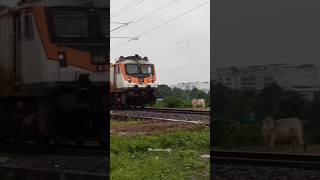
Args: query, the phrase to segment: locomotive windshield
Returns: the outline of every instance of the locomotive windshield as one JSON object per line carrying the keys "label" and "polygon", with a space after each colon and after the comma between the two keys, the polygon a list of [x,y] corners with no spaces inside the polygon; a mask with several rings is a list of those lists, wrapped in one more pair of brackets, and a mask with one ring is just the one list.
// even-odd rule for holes
{"label": "locomotive windshield", "polygon": [[136,64],[126,64],[126,70],[127,74],[131,75],[136,74],[138,74],[139,70],[138,72],[138,65]]}
{"label": "locomotive windshield", "polygon": [[56,35],[60,37],[88,37],[88,19],[87,15],[83,12],[79,11],[72,11],[68,12],[61,10],[56,10],[54,14],[54,22],[53,20]]}
{"label": "locomotive windshield", "polygon": [[153,65],[149,64],[139,64],[141,65],[135,64],[127,64],[125,65],[126,73],[129,75],[135,75],[139,76],[143,75],[141,76],[149,75],[154,73],[153,70]]}
{"label": "locomotive windshield", "polygon": [[150,75],[148,74],[153,74],[153,65],[147,64],[141,64],[141,73],[143,74]]}
{"label": "locomotive windshield", "polygon": [[47,14],[49,18],[49,27],[50,33],[54,42],[65,43],[75,43],[79,42],[88,43],[106,43],[109,36],[109,17],[107,9],[99,8],[51,8]]}

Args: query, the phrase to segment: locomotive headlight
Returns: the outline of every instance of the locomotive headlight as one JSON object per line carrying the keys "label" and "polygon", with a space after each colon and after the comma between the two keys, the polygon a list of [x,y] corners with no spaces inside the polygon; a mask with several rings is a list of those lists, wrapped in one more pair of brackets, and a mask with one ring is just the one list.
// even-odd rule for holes
{"label": "locomotive headlight", "polygon": [[131,82],[131,78],[129,76],[128,79],[127,79],[130,84]]}
{"label": "locomotive headlight", "polygon": [[60,67],[67,67],[68,63],[67,65],[66,53],[63,51],[59,51],[58,54],[58,58]]}
{"label": "locomotive headlight", "polygon": [[92,54],[91,59],[91,63],[95,65],[103,65],[107,64],[107,57],[105,55],[97,54]]}

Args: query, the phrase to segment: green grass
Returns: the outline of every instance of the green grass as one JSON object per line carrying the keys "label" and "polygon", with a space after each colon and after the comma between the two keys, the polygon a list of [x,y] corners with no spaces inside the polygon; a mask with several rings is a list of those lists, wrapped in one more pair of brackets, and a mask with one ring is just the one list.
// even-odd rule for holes
{"label": "green grass", "polygon": [[[142,179],[151,180],[162,179],[166,180],[191,179],[209,179],[210,164],[208,160],[203,160],[198,155],[209,154],[210,137],[208,128],[198,131],[193,131],[181,130],[174,132],[149,136],[127,136],[111,135],[111,179],[116,180],[144,180]],[[170,149],[173,151],[163,151],[157,152],[148,150],[149,148],[156,149]]]}

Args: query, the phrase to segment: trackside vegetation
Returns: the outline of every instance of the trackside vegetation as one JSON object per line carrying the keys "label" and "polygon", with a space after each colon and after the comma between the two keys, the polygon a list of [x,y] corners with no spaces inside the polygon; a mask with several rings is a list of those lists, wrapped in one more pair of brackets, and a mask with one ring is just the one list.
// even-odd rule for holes
{"label": "trackside vegetation", "polygon": [[308,145],[313,144],[319,144],[320,140],[319,126],[320,124],[319,118],[320,114],[320,96],[315,97],[313,100],[308,100],[303,97],[303,95],[297,92],[283,89],[277,83],[271,83],[263,89],[259,91],[242,91],[231,89],[219,83],[212,83],[212,92],[214,92],[213,106],[214,118],[214,125],[212,131],[214,139],[214,143],[215,147],[227,147],[228,149],[232,149],[245,146],[252,147],[264,146],[261,130],[262,122],[267,116],[271,116],[276,119],[294,117],[301,119],[304,125],[305,141]]}
{"label": "trackside vegetation", "polygon": [[210,107],[210,91],[207,93],[203,91],[196,88],[194,88],[191,90],[183,90],[179,88],[171,88],[168,86],[164,84],[158,86],[156,91],[155,94],[157,99],[163,99],[163,101],[159,101],[155,104],[152,106],[155,108],[192,108],[192,99],[205,99],[206,105],[206,107]]}
{"label": "trackside vegetation", "polygon": [[[210,165],[209,160],[199,156],[202,155],[209,154],[210,140],[209,127],[195,130],[177,130],[173,132],[168,132],[159,134],[147,135],[131,135],[111,134],[111,145],[110,149],[111,165],[111,179],[116,180],[139,180],[143,179],[152,180],[162,180],[199,179],[209,179]],[[111,129],[114,127],[127,126],[122,122],[118,123],[112,120]],[[132,122],[127,122],[131,125],[138,123]]]}

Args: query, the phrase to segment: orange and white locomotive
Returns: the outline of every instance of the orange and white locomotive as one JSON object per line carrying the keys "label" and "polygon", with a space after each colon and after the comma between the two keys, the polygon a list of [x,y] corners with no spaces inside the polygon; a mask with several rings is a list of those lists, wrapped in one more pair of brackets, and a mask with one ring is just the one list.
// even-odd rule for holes
{"label": "orange and white locomotive", "polygon": [[120,106],[143,107],[148,104],[155,102],[155,98],[154,91],[156,87],[155,83],[156,79],[155,67],[153,63],[149,62],[148,58],[146,57],[143,58],[138,55],[125,57],[121,56],[116,62],[110,66],[110,84],[111,100],[111,104],[115,106]]}
{"label": "orange and white locomotive", "polygon": [[0,139],[4,136],[13,136],[17,138],[42,137],[57,139],[65,137],[71,138],[81,142],[89,138],[102,139],[107,137],[108,119],[108,112],[107,108],[109,83],[108,58],[109,50],[109,0],[103,0],[21,0],[20,4],[15,7],[0,7]]}

